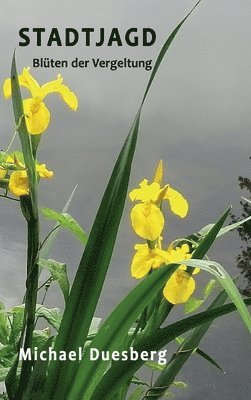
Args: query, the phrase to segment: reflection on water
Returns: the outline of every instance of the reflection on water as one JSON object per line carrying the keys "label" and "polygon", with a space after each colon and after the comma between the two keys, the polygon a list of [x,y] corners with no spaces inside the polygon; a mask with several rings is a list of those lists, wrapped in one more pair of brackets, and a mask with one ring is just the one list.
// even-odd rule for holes
{"label": "reflection on water", "polygon": [[[249,221],[242,226],[242,227],[238,229],[239,236],[243,242],[240,253],[237,257],[237,266],[241,271],[245,279],[245,287],[241,291],[243,295],[250,297],[251,295],[251,248],[250,244],[251,234],[251,221]],[[239,176],[238,180],[240,188],[245,192],[242,199],[240,203],[242,212],[240,217],[233,214],[231,215],[233,222],[236,222],[251,215],[251,203],[250,203],[244,199],[251,201],[251,180],[246,177]]]}

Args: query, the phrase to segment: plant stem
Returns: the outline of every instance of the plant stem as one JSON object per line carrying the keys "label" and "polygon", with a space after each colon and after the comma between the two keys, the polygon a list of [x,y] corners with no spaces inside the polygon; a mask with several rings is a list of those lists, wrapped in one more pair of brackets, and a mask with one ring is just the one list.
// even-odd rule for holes
{"label": "plant stem", "polygon": [[[26,327],[23,345],[24,351],[28,349],[32,348],[32,339],[35,326],[35,317],[37,297],[39,271],[38,262],[39,240],[39,222],[38,218],[35,218],[32,209],[31,199],[30,196],[21,196],[21,208],[27,222],[28,241],[27,252],[27,277],[26,284],[25,307],[24,319],[26,324]],[[28,384],[32,367],[32,361],[28,360],[23,360],[18,389],[16,395],[16,399],[21,399],[24,392]]]}

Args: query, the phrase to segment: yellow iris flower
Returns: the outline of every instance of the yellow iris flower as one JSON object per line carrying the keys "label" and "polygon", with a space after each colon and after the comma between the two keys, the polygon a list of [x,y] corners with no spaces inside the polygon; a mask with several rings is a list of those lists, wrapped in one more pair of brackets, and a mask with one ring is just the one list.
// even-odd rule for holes
{"label": "yellow iris flower", "polygon": [[163,290],[164,297],[172,304],[178,304],[185,303],[193,293],[195,289],[195,282],[193,278],[186,272],[182,270],[178,269],[170,278],[167,282]]}
{"label": "yellow iris flower", "polygon": [[151,269],[155,269],[160,267],[160,266],[168,263],[168,259],[167,252],[158,248],[150,249],[147,244],[136,244],[135,247],[136,252],[133,258],[131,266],[131,273],[132,277],[139,279],[145,276],[149,273]]}
{"label": "yellow iris flower", "polygon": [[149,184],[147,179],[145,179],[139,184],[139,188],[132,190],[129,194],[130,199],[133,201],[140,201],[142,202],[133,207],[131,214],[131,219],[132,227],[139,236],[145,239],[153,241],[159,237],[164,227],[164,217],[159,207],[162,201],[167,200],[170,204],[171,211],[177,215],[183,218],[187,215],[188,209],[188,202],[179,192],[168,185],[161,187],[163,176],[163,165],[161,160],[158,165],[155,173],[153,182]]}
{"label": "yellow iris flower", "polygon": [[[181,265],[172,275],[166,284],[163,290],[164,297],[172,304],[176,304],[185,303],[193,293],[195,289],[195,282],[193,278],[186,271],[187,267],[185,265]],[[183,244],[181,247],[177,247],[174,249],[171,244],[167,251],[168,255],[169,263],[177,263],[183,260],[191,259],[191,255],[189,252],[189,247],[187,244]],[[196,274],[200,271],[199,268],[195,268],[192,275]]]}
{"label": "yellow iris flower", "polygon": [[[59,74],[56,79],[41,86],[39,84],[32,76],[29,71],[29,68],[24,68],[22,73],[19,76],[19,84],[29,90],[31,94],[31,97],[24,100],[23,105],[27,129],[30,134],[37,135],[43,133],[48,127],[50,120],[50,113],[43,100],[48,94],[57,93],[61,96],[64,101],[72,110],[76,110],[78,106],[78,101],[76,96],[67,86],[62,83],[64,78]],[[11,80],[9,78],[5,80],[3,87],[3,92],[6,99],[11,98]]]}
{"label": "yellow iris flower", "polygon": [[[9,185],[8,187],[11,193],[18,197],[29,194],[29,186],[27,173],[24,169],[23,171],[14,171],[10,176],[9,181]],[[53,171],[50,171],[47,169],[45,164],[36,164],[36,170],[38,174],[41,178],[45,178],[49,179],[53,177]]]}
{"label": "yellow iris flower", "polygon": [[[189,252],[189,247],[186,243],[179,247],[173,248],[172,243],[166,251],[159,248],[150,249],[147,244],[137,244],[135,247],[136,252],[133,258],[131,266],[131,275],[138,279],[142,278],[148,274],[153,269],[159,268],[160,266],[171,263],[179,263],[180,261],[190,259],[191,255]],[[164,297],[172,304],[176,304],[185,303],[195,290],[195,280],[186,271],[187,267],[185,265],[181,265],[172,275],[166,284],[163,290]],[[196,274],[200,271],[199,268],[195,268],[192,274]]]}

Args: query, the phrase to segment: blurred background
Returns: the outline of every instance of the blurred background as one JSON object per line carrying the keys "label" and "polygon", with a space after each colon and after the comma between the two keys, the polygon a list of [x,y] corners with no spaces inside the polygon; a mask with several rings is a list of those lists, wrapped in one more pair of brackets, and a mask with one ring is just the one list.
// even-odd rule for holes
{"label": "blurred background", "polygon": [[[179,33],[161,67],[143,109],[139,138],[129,188],[135,188],[143,178],[151,179],[159,159],[164,161],[166,182],[179,191],[188,199],[190,206],[189,216],[184,220],[167,213],[167,226],[164,234],[166,246],[171,240],[196,231],[217,219],[229,205],[233,206],[233,219],[249,214],[250,210],[240,196],[250,198],[251,92],[251,55],[250,50],[251,28],[250,21],[251,3],[246,0],[239,2],[232,0],[204,0]],[[140,103],[150,72],[143,69],[126,68],[113,71],[90,67],[81,69],[32,68],[32,73],[41,84],[54,79],[58,73],[62,74],[65,82],[79,97],[79,110],[73,113],[56,95],[49,95],[45,101],[51,112],[51,124],[42,137],[38,159],[55,172],[53,180],[40,182],[40,205],[61,211],[76,183],[78,188],[69,210],[88,234],[115,161]],[[33,39],[29,47],[17,47],[17,63],[20,72],[24,66],[32,66],[33,58],[46,57],[70,61],[77,57],[84,60],[94,57],[106,60],[129,58],[136,60],[155,60],[166,38],[196,2],[189,0],[128,0],[118,4],[115,0],[109,0],[103,4],[96,0],[54,1],[33,2],[0,0],[1,8],[1,57],[0,82],[9,76],[12,54],[19,41],[19,29],[23,27],[45,27],[48,31],[56,26],[63,35],[65,26],[80,29],[84,27],[105,28],[106,32],[117,26],[122,33],[132,27],[152,27],[157,33],[156,43],[150,47],[85,47],[83,41],[72,47],[47,47],[45,41],[39,48]],[[176,393],[177,400],[247,399],[250,388],[250,361],[251,357],[250,338],[236,313],[214,322],[201,346],[224,367],[225,375],[195,355],[184,368],[178,379],[189,383],[189,388]],[[24,291],[26,239],[25,225],[18,206],[15,202],[0,199],[1,239],[1,272],[0,291],[1,299],[8,308],[21,303]],[[139,241],[130,228],[129,214],[132,202],[128,199],[125,209],[110,269],[96,314],[103,319],[137,282],[130,277],[130,266],[134,244]],[[250,276],[250,224],[246,231],[233,232],[219,239],[209,254],[210,258],[221,263],[233,277],[241,271]],[[70,279],[74,276],[82,251],[81,245],[66,232],[61,232],[49,257],[67,263]],[[10,102],[1,97],[0,113],[1,149],[6,149],[15,130]],[[55,285],[51,287],[45,304],[50,307],[63,306],[62,296]],[[243,294],[250,295],[248,280],[242,276],[239,286]],[[208,276],[202,273],[196,294],[199,298]],[[44,237],[53,224],[42,220],[42,230]],[[11,149],[19,149],[19,144],[17,139]],[[182,316],[181,305],[177,315]]]}

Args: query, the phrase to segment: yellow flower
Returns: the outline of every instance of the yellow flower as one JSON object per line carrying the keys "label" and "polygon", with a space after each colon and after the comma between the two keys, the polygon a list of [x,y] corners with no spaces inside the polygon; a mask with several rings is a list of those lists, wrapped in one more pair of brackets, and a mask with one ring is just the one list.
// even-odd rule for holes
{"label": "yellow flower", "polygon": [[132,190],[129,194],[130,200],[134,201],[138,200],[142,202],[148,202],[157,203],[163,200],[169,201],[172,212],[177,215],[183,218],[187,215],[188,209],[188,203],[186,199],[176,190],[170,187],[170,185],[166,185],[162,188],[161,185],[163,178],[163,164],[161,159],[157,166],[154,176],[153,182],[149,184],[147,179],[145,179],[139,184],[139,188]]}
{"label": "yellow flower", "polygon": [[146,239],[152,241],[156,240],[160,235],[163,229],[164,225],[164,219],[163,215],[161,211],[155,204],[148,202],[144,203],[141,203],[134,206],[131,212],[131,221],[133,228],[137,234],[141,237]]}
{"label": "yellow flower", "polygon": [[41,178],[45,178],[49,179],[53,177],[53,171],[50,171],[47,169],[45,164],[36,164],[36,170]]}
{"label": "yellow flower", "polygon": [[161,188],[159,183],[154,181],[153,183],[149,184],[147,179],[145,179],[139,184],[140,188],[132,190],[129,194],[130,200],[134,201],[138,200],[144,202],[151,202],[156,203],[163,200],[168,200],[170,204],[170,207],[173,213],[183,218],[187,215],[188,209],[188,203],[186,199],[177,191],[173,189],[168,185]]}
{"label": "yellow flower", "polygon": [[153,181],[159,183],[160,186],[162,184],[163,176],[163,164],[162,160],[160,160],[156,168],[156,170],[154,176]]}
{"label": "yellow flower", "polygon": [[157,202],[159,195],[161,191],[159,183],[155,182],[148,184],[148,180],[144,179],[139,185],[139,187],[141,188],[132,190],[129,194],[130,199],[133,201],[139,200],[143,202]]}
{"label": "yellow flower", "polygon": [[147,244],[137,244],[135,247],[136,252],[133,258],[131,266],[131,273],[132,277],[139,279],[145,276],[149,273],[151,269],[155,269],[160,267],[160,266],[168,263],[167,252],[158,248],[150,249]]}
{"label": "yellow flower", "polygon": [[178,268],[172,275],[167,282],[163,290],[163,293],[165,297],[170,303],[175,304],[185,303],[189,298],[195,290],[195,282],[193,278],[186,272]]}
{"label": "yellow flower", "polygon": [[[63,79],[60,73],[57,77],[57,79],[40,86],[36,80],[32,76],[29,71],[29,68],[24,68],[22,74],[19,75],[19,84],[29,90],[31,94],[31,98],[25,99],[23,103],[25,118],[28,132],[31,134],[36,135],[40,134],[46,130],[50,121],[50,113],[43,100],[49,94],[54,93],[58,93],[69,107],[73,110],[76,110],[78,106],[78,101],[76,96],[67,86],[62,83]],[[11,80],[9,78],[5,80],[3,87],[3,92],[6,99],[11,98]]]}
{"label": "yellow flower", "polygon": [[[7,174],[7,170],[2,167],[0,167],[0,180],[5,178]],[[10,156],[8,155],[5,161],[5,163],[14,163],[14,159]]]}
{"label": "yellow flower", "polygon": [[[25,171],[14,171],[11,175],[9,181],[9,189],[14,195],[19,197],[24,195],[28,195],[29,193],[29,186],[27,172]],[[46,179],[52,178],[53,174],[53,171],[48,171],[45,165],[46,164],[36,164],[36,170],[38,174],[41,178],[48,178]]]}
{"label": "yellow flower", "polygon": [[173,189],[169,186],[167,190],[163,199],[164,200],[168,200],[170,204],[171,211],[182,218],[186,217],[186,216],[188,212],[188,203],[186,199],[177,191]]}
{"label": "yellow flower", "polygon": [[[142,278],[148,274],[152,269],[156,269],[163,265],[174,263],[179,263],[180,261],[190,259],[191,255],[189,252],[189,247],[186,243],[179,247],[173,248],[172,243],[166,252],[160,248],[156,247],[154,249],[150,249],[147,244],[137,244],[135,247],[136,252],[133,258],[131,266],[131,275],[138,279]],[[175,304],[185,303],[195,290],[195,280],[186,271],[187,267],[185,265],[181,265],[172,275],[167,282],[163,290],[163,295],[170,303]],[[199,268],[195,268],[193,274],[200,272]]]}
{"label": "yellow flower", "polygon": [[9,181],[9,190],[15,195],[19,197],[24,195],[28,195],[29,194],[29,190],[27,172],[25,171],[14,171],[11,175]]}
{"label": "yellow flower", "polygon": [[[193,278],[186,271],[187,267],[185,265],[181,265],[172,275],[167,282],[164,288],[163,293],[165,297],[170,303],[175,304],[185,303],[195,290],[195,282]],[[184,244],[180,247],[173,248],[172,243],[167,250],[168,257],[168,263],[178,263],[183,260],[191,259],[191,255],[189,252],[189,246],[186,244]],[[194,268],[193,274],[200,272],[199,268]]]}

